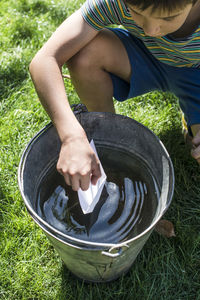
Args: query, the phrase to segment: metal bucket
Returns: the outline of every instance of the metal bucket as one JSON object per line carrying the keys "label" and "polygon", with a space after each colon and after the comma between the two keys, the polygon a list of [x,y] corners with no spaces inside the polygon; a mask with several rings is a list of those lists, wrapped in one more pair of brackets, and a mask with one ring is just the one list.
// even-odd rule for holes
{"label": "metal bucket", "polygon": [[[59,254],[69,270],[78,277],[87,281],[98,282],[105,282],[113,280],[117,278],[128,271],[150,235],[156,224],[166,211],[170,204],[173,195],[174,185],[174,175],[172,163],[166,150],[161,142],[152,131],[134,120],[124,116],[108,113],[94,113],[82,112],[75,115],[85,130],[89,140],[93,139],[97,149],[101,147],[122,153],[122,160],[125,154],[130,158],[128,162],[124,161],[122,162],[134,171],[135,165],[131,168],[131,157],[137,157],[139,163],[137,168],[140,168],[140,162],[150,172],[155,180],[159,190],[157,205],[150,223],[133,237],[117,242],[99,242],[83,240],[62,232],[51,225],[38,214],[37,207],[37,196],[39,184],[49,168],[56,165],[60,149],[60,141],[56,131],[52,124],[50,124],[40,131],[30,142],[23,153],[18,170],[18,180],[20,191],[28,211],[34,220],[46,234],[49,239]],[[146,214],[148,217],[148,210]]]}

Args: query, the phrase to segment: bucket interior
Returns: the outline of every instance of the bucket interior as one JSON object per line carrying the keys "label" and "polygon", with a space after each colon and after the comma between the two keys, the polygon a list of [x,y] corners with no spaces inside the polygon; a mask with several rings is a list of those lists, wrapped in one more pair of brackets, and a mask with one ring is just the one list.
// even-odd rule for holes
{"label": "bucket interior", "polygon": [[[29,144],[21,160],[19,171],[19,185],[26,205],[30,213],[39,224],[57,235],[61,234],[66,240],[71,241],[75,239],[84,243],[91,243],[116,244],[132,240],[152,227],[155,222],[163,215],[170,203],[173,192],[174,177],[171,161],[165,149],[160,141],[150,130],[133,120],[116,115],[101,113],[84,113],[79,116],[79,120],[86,131],[89,140],[93,139],[101,162],[107,176],[107,180],[100,199],[92,213],[84,215],[80,206],[77,193],[65,184],[63,177],[55,170],[60,148],[60,141],[54,128],[51,124],[41,131]],[[120,121],[126,122],[126,132],[119,127]]]}
{"label": "bucket interior", "polygon": [[102,145],[96,148],[107,175],[107,180],[102,193],[100,199],[93,212],[88,214],[83,214],[80,205],[77,192],[74,192],[70,187],[65,184],[63,177],[56,170],[56,162],[52,162],[52,166],[45,171],[42,178],[38,183],[34,209],[43,219],[63,233],[79,239],[92,242],[119,243],[133,238],[141,233],[152,224],[157,211],[160,193],[155,179],[143,162],[135,157],[130,156],[128,153],[111,149]]}

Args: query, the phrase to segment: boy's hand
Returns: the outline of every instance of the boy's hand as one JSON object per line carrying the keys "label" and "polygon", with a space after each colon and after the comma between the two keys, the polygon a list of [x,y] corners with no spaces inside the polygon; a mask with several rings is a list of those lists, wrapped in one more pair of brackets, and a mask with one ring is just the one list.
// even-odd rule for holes
{"label": "boy's hand", "polygon": [[79,187],[83,190],[88,190],[90,182],[95,185],[97,181],[101,175],[100,169],[100,165],[99,161],[89,143],[86,137],[74,137],[67,141],[62,144],[60,153],[59,158],[57,164],[57,171],[63,175],[67,184],[71,186],[74,191],[78,191]]}
{"label": "boy's hand", "polygon": [[200,124],[194,124],[196,125],[192,125],[191,128],[193,135],[194,136],[192,140],[193,148],[191,151],[191,154],[194,159],[196,159],[199,164],[200,164]]}

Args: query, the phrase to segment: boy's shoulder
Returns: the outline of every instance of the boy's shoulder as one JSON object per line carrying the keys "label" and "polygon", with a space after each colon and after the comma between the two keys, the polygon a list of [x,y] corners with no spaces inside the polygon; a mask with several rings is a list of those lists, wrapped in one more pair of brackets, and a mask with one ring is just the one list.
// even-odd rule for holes
{"label": "boy's shoulder", "polygon": [[117,4],[119,3],[125,5],[125,4],[124,0],[86,0],[85,3],[89,2],[89,3],[93,4],[92,3],[96,5],[104,4],[104,3],[108,5],[109,4]]}
{"label": "boy's shoulder", "polygon": [[123,25],[125,19],[127,19],[129,12],[127,11],[127,7],[124,2],[123,0],[86,0],[82,7],[82,13],[85,20],[85,21],[98,30],[110,25]]}

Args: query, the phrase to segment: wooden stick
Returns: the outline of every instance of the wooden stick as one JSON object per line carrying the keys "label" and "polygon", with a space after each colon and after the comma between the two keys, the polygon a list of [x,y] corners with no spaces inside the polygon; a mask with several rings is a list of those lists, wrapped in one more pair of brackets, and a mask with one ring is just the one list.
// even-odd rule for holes
{"label": "wooden stick", "polygon": [[62,74],[63,78],[71,79],[70,75],[66,74]]}

